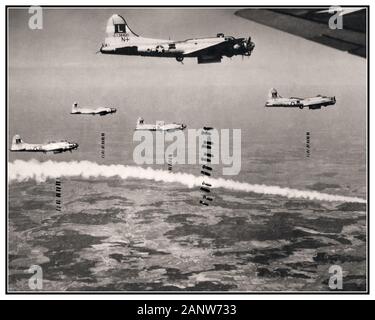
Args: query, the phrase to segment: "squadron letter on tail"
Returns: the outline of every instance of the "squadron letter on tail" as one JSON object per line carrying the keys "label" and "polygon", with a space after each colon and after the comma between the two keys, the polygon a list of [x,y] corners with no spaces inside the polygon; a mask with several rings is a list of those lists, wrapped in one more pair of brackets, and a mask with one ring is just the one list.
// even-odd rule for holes
{"label": "squadron letter on tail", "polygon": [[103,116],[109,114],[116,113],[116,108],[104,107],[100,107],[95,109],[88,107],[79,107],[77,102],[74,102],[72,108],[71,114],[81,114],[94,115],[98,115]]}
{"label": "squadron letter on tail", "polygon": [[174,58],[181,63],[185,57],[197,58],[198,64],[209,63],[216,63],[221,62],[223,56],[230,57],[238,55],[245,56],[250,56],[255,46],[250,37],[248,38],[236,38],[219,33],[216,37],[190,39],[182,41],[165,40],[140,37],[131,30],[122,16],[115,14],[109,18],[106,29],[107,36],[99,51],[103,54],[132,55],[139,56],[170,57]]}
{"label": "squadron letter on tail", "polygon": [[10,151],[15,152],[44,152],[42,153],[52,152],[55,154],[78,149],[78,144],[74,142],[69,142],[65,140],[58,142],[49,142],[45,144],[32,144],[24,142],[19,135],[15,135],[12,140],[12,143]]}
{"label": "squadron letter on tail", "polygon": [[317,97],[301,98],[292,97],[290,98],[285,98],[279,95],[276,89],[270,89],[268,100],[266,102],[265,107],[297,107],[301,109],[307,107],[310,109],[321,109],[322,106],[334,105],[336,102],[336,97],[331,97],[319,95],[315,96]]}

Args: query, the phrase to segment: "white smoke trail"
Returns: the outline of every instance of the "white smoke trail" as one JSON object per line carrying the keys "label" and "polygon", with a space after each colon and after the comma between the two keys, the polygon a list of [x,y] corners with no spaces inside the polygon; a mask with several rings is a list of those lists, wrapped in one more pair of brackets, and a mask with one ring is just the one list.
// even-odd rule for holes
{"label": "white smoke trail", "polygon": [[316,191],[305,191],[294,189],[263,185],[239,182],[220,178],[218,179],[195,176],[191,174],[179,173],[172,173],[168,171],[132,166],[116,165],[100,165],[96,163],[88,161],[57,162],[53,161],[40,162],[36,160],[25,161],[21,160],[16,160],[8,165],[8,179],[9,183],[16,181],[20,182],[31,180],[42,182],[50,178],[79,176],[83,178],[113,177],[117,176],[122,179],[133,178],[150,180],[171,183],[175,182],[183,184],[190,188],[196,187],[201,185],[203,180],[211,184],[213,188],[222,188],[240,191],[281,196],[289,198],[299,198],[311,200],[315,200],[335,202],[347,202],[366,203],[366,200],[356,197],[351,197],[321,193]]}

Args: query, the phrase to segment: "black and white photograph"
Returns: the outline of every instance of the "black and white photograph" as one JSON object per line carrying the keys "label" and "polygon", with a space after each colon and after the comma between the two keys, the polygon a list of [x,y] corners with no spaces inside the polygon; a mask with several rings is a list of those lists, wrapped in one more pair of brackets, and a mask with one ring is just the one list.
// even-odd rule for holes
{"label": "black and white photograph", "polygon": [[203,294],[368,293],[369,279],[368,207],[369,17],[369,6],[162,6],[122,6],[5,6],[6,96],[5,116],[6,164],[6,290],[8,294],[26,293],[144,293]]}

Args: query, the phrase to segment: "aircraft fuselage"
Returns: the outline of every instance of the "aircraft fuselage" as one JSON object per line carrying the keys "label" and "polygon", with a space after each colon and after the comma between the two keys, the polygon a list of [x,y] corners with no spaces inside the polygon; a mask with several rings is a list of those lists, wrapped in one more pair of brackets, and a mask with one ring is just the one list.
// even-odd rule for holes
{"label": "aircraft fuselage", "polygon": [[242,38],[236,39],[232,37],[221,37],[203,38],[191,39],[183,41],[176,41],[138,37],[117,36],[119,37],[106,38],[106,42],[99,52],[106,54],[157,57],[173,58],[181,62],[185,57],[190,58],[198,57],[198,63],[207,63],[220,62],[223,56],[231,57],[235,55],[244,55],[249,56],[252,49],[248,51],[245,47],[246,39]]}
{"label": "aircraft fuselage", "polygon": [[336,101],[335,97],[317,96],[316,97],[306,98],[283,98],[281,97],[268,99],[264,107],[292,107],[296,108],[297,107],[301,109],[307,107],[310,109],[319,109],[323,106],[325,107],[331,105],[335,105]]}
{"label": "aircraft fuselage", "polygon": [[158,123],[158,122],[155,124],[137,124],[135,130],[142,131],[170,131],[183,130],[187,127],[186,126],[185,124],[179,124],[173,123],[169,124],[165,124],[162,122]]}
{"label": "aircraft fuselage", "polygon": [[102,107],[100,108],[93,109],[91,108],[73,108],[73,111],[72,109],[71,114],[77,114],[96,115],[100,115],[102,116],[108,114],[116,113],[116,108]]}
{"label": "aircraft fuselage", "polygon": [[12,145],[11,150],[9,151],[16,152],[39,152],[48,153],[46,152],[60,153],[74,150],[78,148],[78,144],[73,142],[62,141],[60,142],[52,142],[45,144],[37,144],[23,143],[19,143],[15,145]]}

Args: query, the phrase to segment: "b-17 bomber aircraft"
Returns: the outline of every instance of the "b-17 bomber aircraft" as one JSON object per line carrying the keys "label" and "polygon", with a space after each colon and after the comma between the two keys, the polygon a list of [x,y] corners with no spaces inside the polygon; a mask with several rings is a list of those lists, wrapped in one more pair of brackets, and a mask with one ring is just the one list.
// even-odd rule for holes
{"label": "b-17 bomber aircraft", "polygon": [[154,131],[168,131],[183,130],[187,127],[186,126],[185,124],[179,124],[175,123],[169,124],[165,124],[164,121],[156,121],[156,124],[145,124],[143,118],[139,118],[137,122],[137,124],[135,130]]}
{"label": "b-17 bomber aircraft", "polygon": [[236,38],[219,33],[216,37],[190,39],[182,41],[165,40],[140,37],[131,30],[122,16],[115,14],[109,18],[106,29],[107,36],[99,51],[103,54],[164,57],[175,58],[178,62],[182,62],[186,58],[197,58],[198,64],[211,63],[220,63],[224,55],[230,58],[237,55],[246,56],[250,56],[255,46],[250,37],[248,39],[244,38]]}
{"label": "b-17 bomber aircraft", "polygon": [[336,97],[330,97],[319,95],[315,96],[317,97],[301,98],[293,97],[289,98],[285,98],[279,95],[276,89],[271,89],[269,93],[269,98],[266,102],[265,107],[297,107],[301,109],[307,107],[310,109],[321,109],[322,106],[334,105],[336,102]]}
{"label": "b-17 bomber aircraft", "polygon": [[74,142],[69,142],[65,140],[58,142],[53,141],[45,144],[32,144],[24,142],[19,135],[15,135],[12,140],[12,143],[10,151],[15,152],[44,152],[42,153],[52,152],[55,154],[70,151],[78,149],[78,144]]}
{"label": "b-17 bomber aircraft", "polygon": [[116,113],[116,108],[104,107],[100,107],[95,109],[87,107],[79,107],[77,102],[74,102],[72,108],[71,114],[80,114],[93,115],[97,115],[104,116],[104,115]]}

